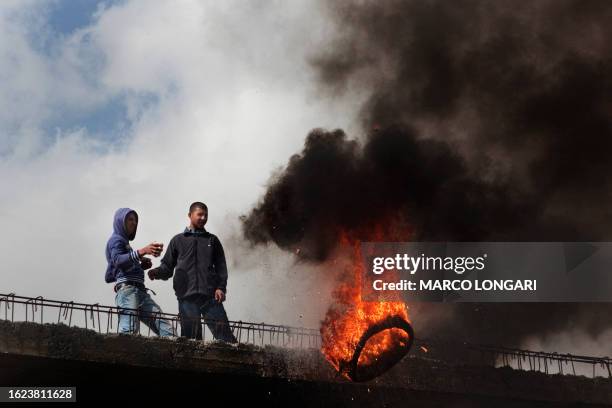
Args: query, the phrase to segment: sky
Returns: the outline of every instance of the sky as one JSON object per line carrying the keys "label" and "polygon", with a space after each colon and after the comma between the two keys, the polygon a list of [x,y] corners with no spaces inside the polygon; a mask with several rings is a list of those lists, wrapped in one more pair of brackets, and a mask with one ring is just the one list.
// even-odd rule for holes
{"label": "sky", "polygon": [[[361,95],[348,92],[341,96],[323,95],[317,87],[309,60],[334,29],[323,9],[316,1],[225,1],[221,2],[132,0],[126,1],[11,0],[0,3],[0,251],[3,261],[0,292],[103,304],[114,304],[112,285],[104,283],[106,239],[110,236],[114,211],[120,207],[132,207],[140,214],[140,225],[133,247],[141,247],[154,240],[166,243],[187,225],[187,208],[192,201],[205,201],[210,208],[208,228],[225,244],[230,270],[226,307],[230,319],[317,327],[325,311],[331,287],[308,277],[293,257],[271,246],[251,250],[241,239],[239,217],[259,201],[272,174],[302,147],[305,135],[314,127],[354,129]],[[164,312],[178,312],[170,281],[148,282]]]}

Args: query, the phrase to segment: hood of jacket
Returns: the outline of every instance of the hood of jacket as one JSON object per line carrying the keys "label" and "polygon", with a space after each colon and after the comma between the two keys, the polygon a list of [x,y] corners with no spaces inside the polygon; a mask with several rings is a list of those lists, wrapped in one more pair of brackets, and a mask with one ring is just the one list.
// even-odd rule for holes
{"label": "hood of jacket", "polygon": [[128,208],[119,208],[115,213],[113,225],[113,234],[117,235],[129,241],[133,240],[136,236],[128,236],[125,226],[125,221],[127,217],[130,213],[134,213],[138,220],[138,215],[135,210]]}

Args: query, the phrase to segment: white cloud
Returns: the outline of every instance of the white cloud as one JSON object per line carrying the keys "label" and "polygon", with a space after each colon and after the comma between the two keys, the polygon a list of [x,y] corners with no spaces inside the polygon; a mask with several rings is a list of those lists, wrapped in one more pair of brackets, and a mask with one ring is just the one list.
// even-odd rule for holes
{"label": "white cloud", "polygon": [[[15,9],[0,11],[0,75],[4,78],[0,95],[0,164],[0,246],[3,257],[2,292],[113,304],[112,286],[103,283],[105,242],[110,233],[114,209],[124,206],[136,208],[142,218],[135,246],[154,240],[166,242],[186,224],[186,208],[191,201],[205,200],[210,208],[209,229],[226,242],[228,256],[232,262],[227,307],[230,318],[314,326],[325,310],[324,300],[330,288],[305,271],[306,266],[295,267],[291,258],[274,249],[259,250],[253,255],[237,249],[237,217],[257,201],[271,172],[301,148],[305,134],[314,127],[348,128],[351,132],[359,97],[348,94],[343,101],[319,98],[307,58],[329,34],[330,26],[316,2],[174,2],[137,0],[99,10],[93,24],[59,40],[50,56],[35,50],[28,40],[28,26],[35,18],[7,18]],[[42,124],[49,115],[66,110],[93,109],[113,95],[128,95],[129,111],[135,121],[123,143],[100,150],[100,138],[91,138],[86,129],[61,129],[50,139]],[[149,284],[159,294],[156,298],[166,311],[177,312],[170,281]],[[150,106],[129,95],[154,94],[158,102]],[[18,2],[14,5],[35,15],[42,6]],[[253,256],[249,262],[238,262],[237,256]]]}

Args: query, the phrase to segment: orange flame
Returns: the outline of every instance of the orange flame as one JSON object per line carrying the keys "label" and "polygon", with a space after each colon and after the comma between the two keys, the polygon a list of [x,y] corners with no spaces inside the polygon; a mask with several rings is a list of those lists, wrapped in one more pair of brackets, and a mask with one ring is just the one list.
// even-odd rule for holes
{"label": "orange flame", "polygon": [[[401,301],[371,302],[363,301],[361,297],[361,282],[364,271],[359,241],[351,241],[344,235],[341,243],[352,245],[353,251],[353,258],[351,275],[350,279],[341,283],[333,292],[335,303],[327,312],[320,330],[322,337],[322,352],[328,361],[340,372],[348,378],[347,363],[352,359],[355,348],[364,333],[371,326],[378,323],[391,316],[398,316],[407,322],[410,322],[406,305]],[[400,329],[388,329],[376,334],[369,339],[358,360],[358,366],[367,366],[373,364],[386,353],[391,351],[399,345],[404,346],[408,340],[408,334]]]}

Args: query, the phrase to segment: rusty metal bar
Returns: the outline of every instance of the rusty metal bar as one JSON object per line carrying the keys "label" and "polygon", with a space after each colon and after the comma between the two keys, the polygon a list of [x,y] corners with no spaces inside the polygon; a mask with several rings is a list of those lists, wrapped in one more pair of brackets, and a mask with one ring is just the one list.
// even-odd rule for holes
{"label": "rusty metal bar", "polygon": [[[137,309],[119,308],[115,306],[103,306],[98,303],[90,304],[71,301],[67,302],[47,299],[40,297],[35,298],[20,296],[13,294],[0,294],[0,307],[5,306],[4,320],[15,321],[15,305],[23,304],[25,308],[25,320],[29,321],[37,318],[36,314],[40,308],[40,324],[44,323],[43,308],[53,308],[58,309],[57,324],[62,323],[71,326],[83,326],[87,329],[91,329],[103,334],[102,320],[101,316],[106,314],[106,334],[113,332],[113,317],[128,314],[132,318],[129,324],[134,324],[133,330],[144,335],[151,335],[151,331],[156,332],[156,323],[163,318],[170,323],[175,333],[179,333],[180,323],[180,316],[176,314],[157,312],[145,314]],[[229,326],[239,342],[260,345],[280,345],[286,347],[294,346],[305,348],[312,347],[320,336],[318,330],[262,323],[253,323],[238,321],[229,321]],[[206,324],[216,324],[215,320],[201,318],[200,323],[203,327],[202,333],[205,340],[207,335]],[[73,321],[73,311],[78,311],[77,316],[84,316],[84,321],[80,318]],[[148,330],[141,330],[139,320],[148,325]],[[294,336],[288,335],[296,333],[300,340]],[[120,332],[118,321],[116,332]],[[307,337],[309,341],[304,341],[303,337]],[[9,317],[8,310],[12,311]],[[82,311],[83,315],[78,314]],[[246,340],[244,335],[246,331]],[[30,311],[32,315],[30,319]]]}

